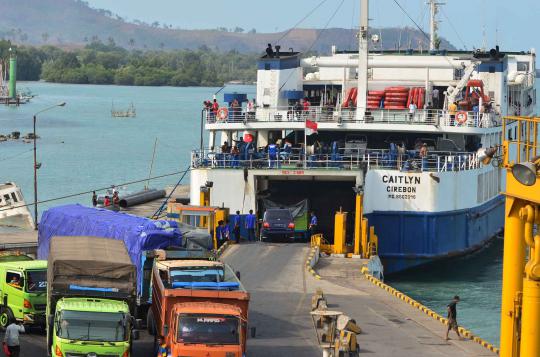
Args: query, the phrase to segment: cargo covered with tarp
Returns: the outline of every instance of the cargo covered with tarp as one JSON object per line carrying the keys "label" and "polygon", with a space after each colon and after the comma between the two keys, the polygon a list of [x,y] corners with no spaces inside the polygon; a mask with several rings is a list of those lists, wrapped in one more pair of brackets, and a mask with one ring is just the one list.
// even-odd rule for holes
{"label": "cargo covered with tarp", "polygon": [[285,209],[289,209],[294,219],[295,227],[295,231],[306,231],[308,228],[308,200],[306,199],[300,201],[296,203],[290,204],[284,204],[280,203],[267,199],[262,199],[264,210],[280,208]]}
{"label": "cargo covered with tarp", "polygon": [[136,275],[135,268],[122,241],[103,238],[83,236],[54,236],[50,242],[50,252],[48,256],[48,267],[47,276],[49,300],[53,296],[85,296],[115,298],[134,300],[136,293]]}
{"label": "cargo covered with tarp", "polygon": [[[55,207],[45,211],[39,224],[38,239],[38,259],[48,260],[50,242],[53,236],[87,236],[100,237],[119,240],[124,243],[132,262],[136,267],[139,275],[142,270],[142,257],[144,252],[156,249],[164,249],[183,246],[182,234],[176,222],[161,220],[154,220],[99,208],[91,208],[76,204]],[[142,277],[139,277],[137,287],[139,293],[142,288]]]}

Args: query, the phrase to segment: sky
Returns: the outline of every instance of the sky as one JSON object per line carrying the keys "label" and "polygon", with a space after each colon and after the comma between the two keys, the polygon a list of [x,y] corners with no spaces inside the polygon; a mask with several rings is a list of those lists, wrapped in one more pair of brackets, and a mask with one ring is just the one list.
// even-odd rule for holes
{"label": "sky", "polygon": [[[149,23],[156,21],[185,29],[214,29],[218,27],[234,28],[238,26],[247,30],[254,28],[259,32],[274,32],[289,29],[316,8],[310,16],[297,26],[323,28],[328,22],[328,27],[351,28],[358,25],[360,0],[235,0],[231,1],[219,0],[154,0],[150,1],[134,0],[87,0],[92,7],[107,9],[129,20],[137,19]],[[445,3],[438,15],[440,22],[439,35],[446,38],[458,48],[464,49],[481,48],[485,44],[488,49],[498,43],[502,50],[528,50],[532,48],[540,49],[540,38],[537,34],[540,17],[540,0],[438,0]],[[428,33],[429,27],[429,12],[426,0],[370,0],[370,27],[398,27],[415,25],[396,4],[397,1],[417,24]]]}

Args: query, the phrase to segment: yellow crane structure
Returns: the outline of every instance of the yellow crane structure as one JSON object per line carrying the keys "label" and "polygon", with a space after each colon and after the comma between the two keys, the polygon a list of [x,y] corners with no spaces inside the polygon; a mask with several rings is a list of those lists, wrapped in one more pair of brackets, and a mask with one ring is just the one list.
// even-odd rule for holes
{"label": "yellow crane structure", "polygon": [[[503,165],[506,170],[506,193],[504,247],[500,347],[500,357],[540,357],[540,170],[540,149],[538,140],[539,134],[540,118],[524,117],[506,117],[503,121],[503,132],[506,136],[508,127],[517,125],[515,130],[509,130],[515,135],[508,134],[503,141],[502,150]],[[493,157],[493,151],[487,155]]]}

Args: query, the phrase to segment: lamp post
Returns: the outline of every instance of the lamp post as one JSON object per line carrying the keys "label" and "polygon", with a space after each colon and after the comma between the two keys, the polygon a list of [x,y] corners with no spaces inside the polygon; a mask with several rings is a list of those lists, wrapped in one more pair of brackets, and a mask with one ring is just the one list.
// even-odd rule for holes
{"label": "lamp post", "polygon": [[66,105],[65,101],[57,104],[46,108],[37,112],[33,116],[33,148],[34,170],[34,206],[35,224],[34,229],[37,230],[38,228],[38,204],[37,183],[37,171],[40,165],[38,165],[37,160],[36,126],[37,116],[39,114],[57,107],[62,107]]}

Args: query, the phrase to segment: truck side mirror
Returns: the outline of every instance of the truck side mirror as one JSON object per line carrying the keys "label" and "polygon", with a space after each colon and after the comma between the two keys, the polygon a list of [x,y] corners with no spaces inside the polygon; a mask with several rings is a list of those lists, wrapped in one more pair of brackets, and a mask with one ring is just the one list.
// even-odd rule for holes
{"label": "truck side mirror", "polygon": [[163,328],[164,335],[167,336],[169,332],[169,327],[168,325],[164,325]]}
{"label": "truck side mirror", "polygon": [[135,340],[139,340],[140,338],[140,332],[137,330],[132,330],[131,333],[131,337],[133,341]]}
{"label": "truck side mirror", "polygon": [[251,326],[250,331],[251,338],[255,338],[256,336],[256,327],[252,327]]}
{"label": "truck side mirror", "polygon": [[235,273],[236,277],[240,280],[241,279],[241,275],[240,271],[236,271]]}

